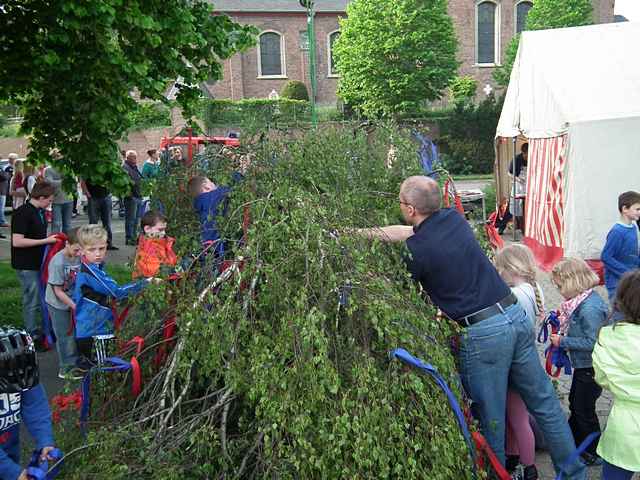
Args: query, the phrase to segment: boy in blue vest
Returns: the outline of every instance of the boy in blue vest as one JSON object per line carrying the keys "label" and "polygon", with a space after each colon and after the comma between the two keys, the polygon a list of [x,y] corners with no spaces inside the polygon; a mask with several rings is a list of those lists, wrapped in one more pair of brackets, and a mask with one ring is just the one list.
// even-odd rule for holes
{"label": "boy in blue vest", "polygon": [[99,337],[105,339],[114,337],[114,318],[112,308],[112,301],[124,299],[141,291],[153,278],[148,278],[125,285],[121,287],[103,270],[107,247],[107,232],[100,226],[91,224],[79,227],[77,233],[82,255],[80,270],[77,275],[72,299],[76,306],[75,314],[76,322],[75,334],[79,353],[85,359],[80,361],[87,367],[91,366],[92,355],[93,337]]}
{"label": "boy in blue vest", "polygon": [[8,327],[0,327],[0,480],[28,480],[27,471],[20,466],[20,424],[23,420],[26,427],[33,438],[41,460],[55,460],[50,455],[54,449],[54,445],[51,421],[51,414],[44,389],[39,382],[39,373],[35,348],[32,339],[26,332]]}
{"label": "boy in blue vest", "polygon": [[637,222],[640,218],[640,193],[633,191],[628,191],[621,194],[618,199],[618,209],[620,213],[620,219],[608,233],[605,245],[601,254],[601,258],[605,269],[605,285],[608,291],[609,301],[613,302],[618,282],[625,273],[640,267],[640,239]]}

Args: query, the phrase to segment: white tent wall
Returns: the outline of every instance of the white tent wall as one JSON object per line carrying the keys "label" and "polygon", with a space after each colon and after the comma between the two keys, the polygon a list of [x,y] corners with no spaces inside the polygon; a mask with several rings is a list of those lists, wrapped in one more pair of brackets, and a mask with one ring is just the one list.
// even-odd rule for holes
{"label": "white tent wall", "polygon": [[640,114],[640,64],[637,60],[636,47],[640,44],[640,22],[619,23],[536,31],[523,31],[511,76],[496,136],[513,137],[520,133],[529,138],[551,138],[567,133],[569,125],[575,122],[634,116]]}
{"label": "white tent wall", "polygon": [[640,189],[640,116],[635,117],[573,123],[569,128],[569,147],[565,178],[565,190],[566,194],[564,214],[565,223],[564,234],[564,244],[565,256],[574,256],[587,259],[598,259],[605,242],[607,232],[619,218],[617,207],[617,197],[621,192]]}

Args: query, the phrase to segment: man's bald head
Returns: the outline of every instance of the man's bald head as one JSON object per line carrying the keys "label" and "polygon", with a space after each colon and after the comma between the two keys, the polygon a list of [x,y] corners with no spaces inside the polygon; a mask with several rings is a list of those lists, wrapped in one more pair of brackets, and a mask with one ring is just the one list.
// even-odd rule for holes
{"label": "man's bald head", "polygon": [[430,178],[425,176],[411,176],[404,181],[400,188],[400,197],[401,201],[413,206],[418,214],[425,216],[429,216],[440,208],[440,199],[441,199],[439,186],[437,182]]}

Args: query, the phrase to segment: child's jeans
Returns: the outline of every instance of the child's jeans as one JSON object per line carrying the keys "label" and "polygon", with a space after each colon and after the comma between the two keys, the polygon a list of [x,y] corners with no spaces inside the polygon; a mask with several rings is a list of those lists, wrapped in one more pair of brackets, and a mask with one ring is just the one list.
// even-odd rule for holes
{"label": "child's jeans", "polygon": [[528,411],[524,402],[518,393],[510,388],[507,393],[507,422],[506,451],[508,455],[519,455],[521,464],[525,466],[533,465],[535,462],[535,437],[530,424]]}
{"label": "child's jeans", "polygon": [[78,358],[77,349],[72,324],[70,310],[62,310],[49,305],[48,308],[56,338],[56,348],[59,359],[59,365],[61,370],[65,369],[69,369],[75,366]]}
{"label": "child's jeans", "polygon": [[[601,431],[599,421],[596,412],[596,402],[602,392],[602,388],[594,381],[594,372],[593,368],[578,368],[573,370],[573,377],[569,397],[569,408],[570,412],[569,423],[576,445],[578,445],[591,433]],[[597,438],[587,449],[588,452],[595,455],[598,442]]]}
{"label": "child's jeans", "polygon": [[22,304],[24,327],[27,332],[33,336],[40,335],[42,328],[42,316],[40,304],[39,282],[40,274],[39,270],[16,270],[16,272],[22,287]]}
{"label": "child's jeans", "polygon": [[631,480],[634,474],[634,472],[629,471],[616,466],[604,461],[602,473],[602,480]]}

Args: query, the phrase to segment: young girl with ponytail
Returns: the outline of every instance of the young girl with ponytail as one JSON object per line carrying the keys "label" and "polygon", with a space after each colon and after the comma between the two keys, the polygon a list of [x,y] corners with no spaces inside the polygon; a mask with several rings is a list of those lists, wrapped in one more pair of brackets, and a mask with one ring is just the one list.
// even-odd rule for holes
{"label": "young girl with ponytail", "polygon": [[[523,307],[532,327],[532,336],[536,323],[536,319],[544,314],[544,299],[542,291],[536,280],[536,265],[531,251],[524,245],[514,244],[504,248],[497,253],[495,260],[496,269],[518,299],[518,303]],[[507,433],[506,438],[507,468],[512,474],[512,479],[537,480],[538,474],[535,465],[535,437],[529,421],[529,415],[523,400],[516,391],[509,389],[507,395]]]}

